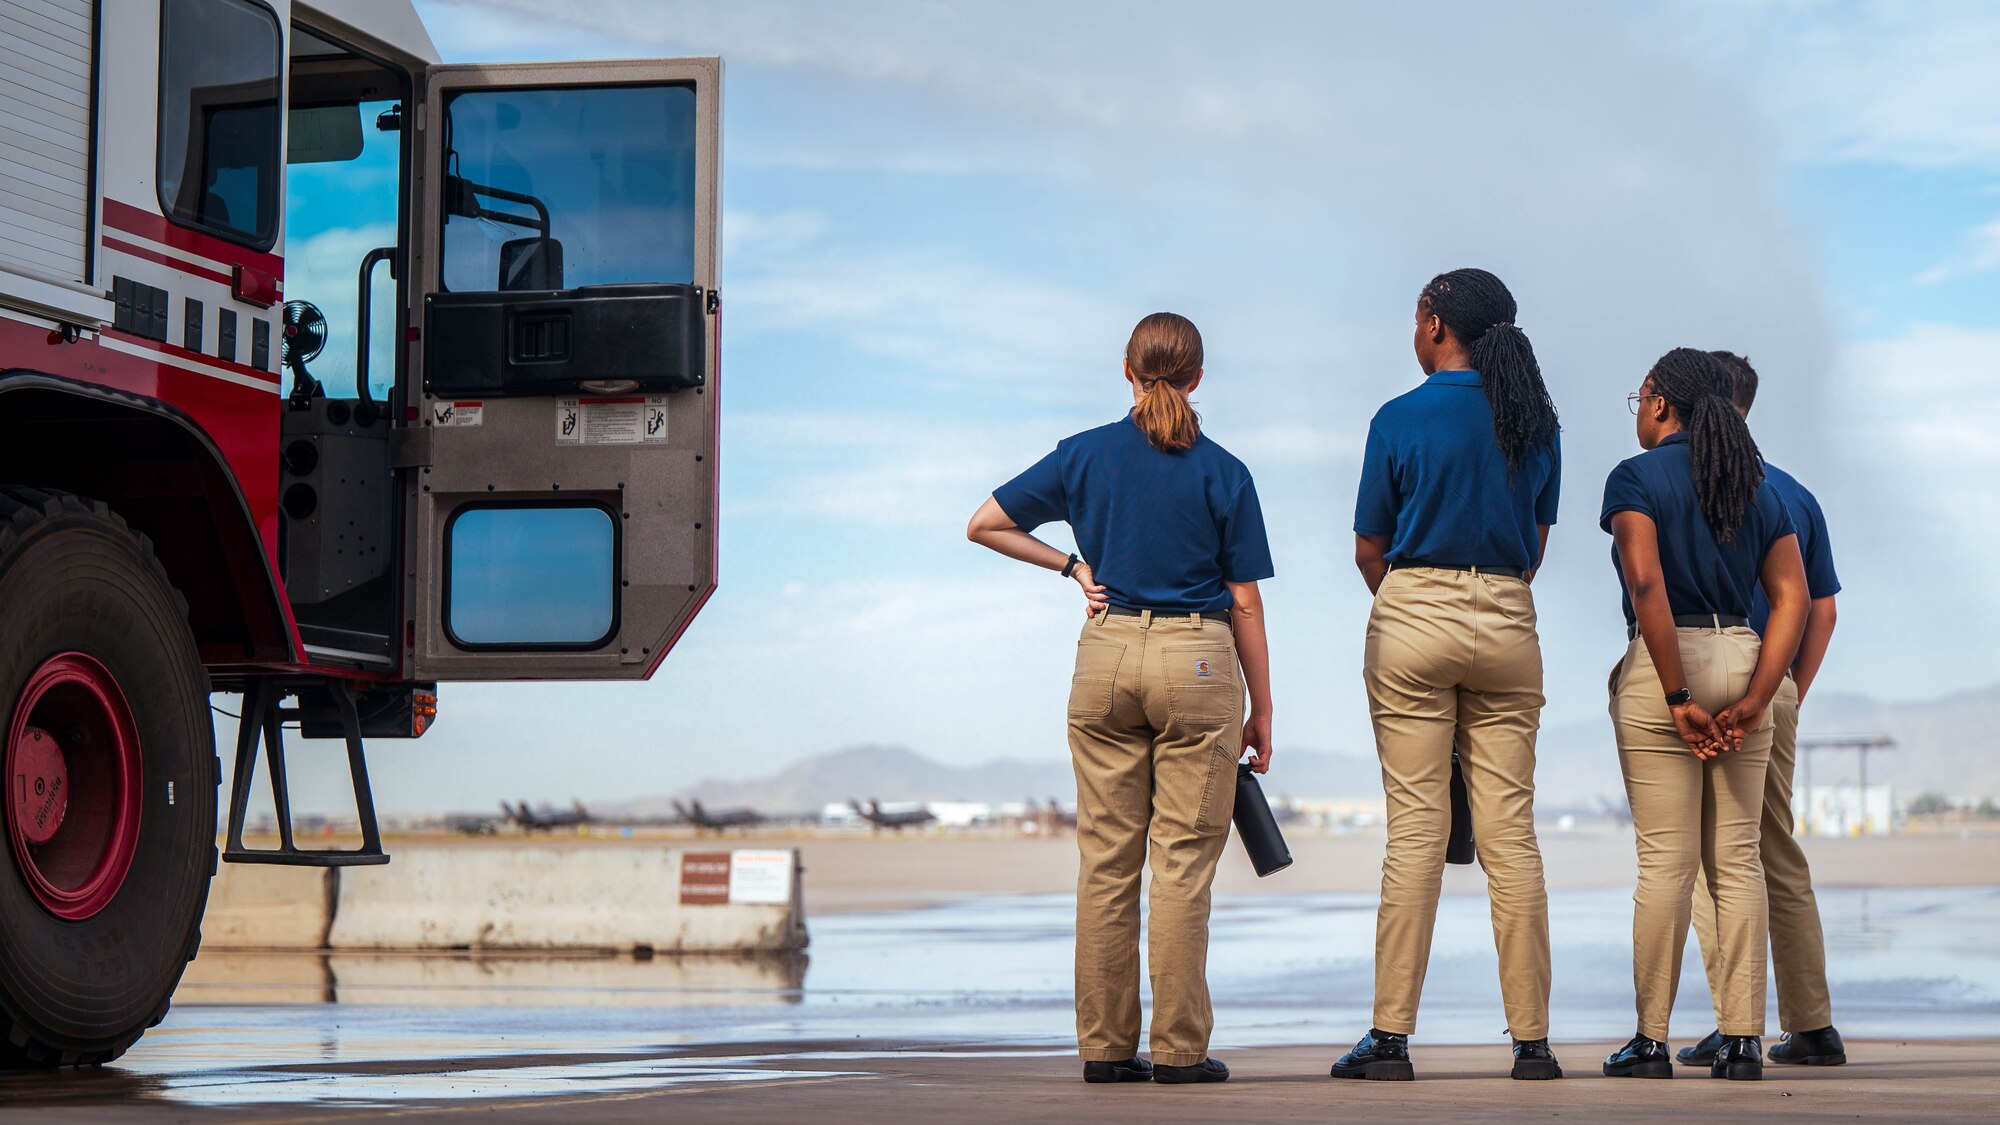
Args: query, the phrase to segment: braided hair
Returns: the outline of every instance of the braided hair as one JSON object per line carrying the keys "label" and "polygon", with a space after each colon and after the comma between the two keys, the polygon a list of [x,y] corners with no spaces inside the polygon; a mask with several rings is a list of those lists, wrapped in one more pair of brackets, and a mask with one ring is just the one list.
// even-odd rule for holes
{"label": "braided hair", "polygon": [[1519,470],[1533,452],[1552,443],[1560,428],[1556,410],[1546,387],[1528,337],[1513,322],[1517,312],[1516,301],[1497,276],[1482,269],[1460,269],[1438,275],[1425,286],[1419,297],[1420,309],[1436,316],[1468,350],[1471,362],[1480,375],[1492,414],[1496,442],[1507,464],[1510,477]]}
{"label": "braided hair", "polygon": [[1679,416],[1688,431],[1695,487],[1701,511],[1718,543],[1731,544],[1765,476],[1761,455],[1748,428],[1732,401],[1735,386],[1730,367],[1710,352],[1682,347],[1662,355],[1647,375],[1652,387]]}

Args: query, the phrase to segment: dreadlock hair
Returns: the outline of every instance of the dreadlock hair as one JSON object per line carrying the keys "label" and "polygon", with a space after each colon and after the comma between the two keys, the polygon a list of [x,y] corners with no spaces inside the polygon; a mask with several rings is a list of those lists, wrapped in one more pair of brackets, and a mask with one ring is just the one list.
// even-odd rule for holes
{"label": "dreadlock hair", "polygon": [[1471,362],[1480,375],[1493,417],[1495,439],[1512,477],[1534,451],[1551,443],[1560,428],[1557,413],[1544,382],[1528,337],[1513,323],[1518,310],[1514,298],[1498,277],[1482,269],[1459,269],[1435,276],[1420,293],[1419,306],[1437,317],[1469,351]]}
{"label": "dreadlock hair", "polygon": [[1758,389],[1758,375],[1746,356],[1724,350],[1715,350],[1710,353],[1728,369],[1732,384],[1731,399],[1738,411],[1747,415],[1753,405]]}
{"label": "dreadlock hair", "polygon": [[1718,543],[1731,544],[1765,475],[1761,456],[1748,427],[1731,400],[1735,389],[1729,366],[1710,352],[1682,347],[1663,355],[1647,374],[1653,388],[1678,415],[1688,430],[1694,483],[1701,511]]}
{"label": "dreadlock hair", "polygon": [[1187,397],[1203,366],[1204,355],[1201,334],[1189,319],[1171,312],[1157,312],[1142,319],[1131,333],[1125,357],[1130,372],[1142,392],[1132,414],[1135,422],[1156,450],[1172,453],[1190,449],[1200,437],[1200,420]]}

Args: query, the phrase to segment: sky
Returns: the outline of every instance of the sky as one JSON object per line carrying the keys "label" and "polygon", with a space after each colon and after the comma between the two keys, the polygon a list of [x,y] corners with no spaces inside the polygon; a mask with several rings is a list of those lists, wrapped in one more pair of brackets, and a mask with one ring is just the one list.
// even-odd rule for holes
{"label": "sky", "polygon": [[1990,427],[2000,316],[2000,8],[1951,3],[1337,4],[755,2],[418,0],[447,62],[719,54],[725,58],[721,588],[650,683],[623,685],[449,685],[430,735],[373,746],[376,793],[385,810],[484,809],[500,799],[608,799],[671,791],[705,777],[750,777],[843,745],[902,744],[944,761],[1064,757],[1063,706],[1081,608],[1075,585],[967,544],[963,525],[981,499],[1068,434],[1118,418],[1130,403],[1118,364],[1132,323],[1158,308],[1188,314],[1205,334],[1208,376],[1195,399],[1208,433],[1250,465],[1264,501],[1278,576],[1263,586],[1272,625],[1276,748],[1371,752],[1359,663],[1368,596],[1352,566],[1351,522],[1360,448],[1373,410],[1421,378],[1408,342],[1415,294],[1438,271],[1480,265],[1509,283],[1565,425],[1562,514],[1537,586],[1551,725],[1602,718],[1605,674],[1624,649],[1617,585],[1595,517],[1605,474],[1637,448],[1624,400],[1659,354],[1681,345],[1746,352],[1764,378],[1751,426],[1765,454],[1817,492],[1846,589],[1821,689],[1920,700],[2000,680],[2000,587],[1981,573],[2000,542],[2000,439]]}

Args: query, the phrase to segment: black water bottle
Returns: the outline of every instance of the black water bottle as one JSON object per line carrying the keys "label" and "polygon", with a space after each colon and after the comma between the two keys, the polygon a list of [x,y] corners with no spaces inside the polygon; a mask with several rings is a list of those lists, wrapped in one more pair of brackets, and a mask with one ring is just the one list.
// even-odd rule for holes
{"label": "black water bottle", "polygon": [[1446,854],[1447,864],[1468,865],[1476,861],[1476,850],[1468,791],[1458,755],[1454,751],[1449,788],[1450,808],[1450,824]]}
{"label": "black water bottle", "polygon": [[1237,833],[1243,842],[1257,875],[1264,877],[1290,866],[1293,860],[1276,819],[1250,764],[1243,761],[1238,768],[1233,819]]}

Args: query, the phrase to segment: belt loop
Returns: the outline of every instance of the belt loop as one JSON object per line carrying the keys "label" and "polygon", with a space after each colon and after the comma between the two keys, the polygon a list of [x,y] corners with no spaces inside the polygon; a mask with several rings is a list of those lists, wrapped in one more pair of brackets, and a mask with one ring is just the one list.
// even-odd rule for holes
{"label": "belt loop", "polygon": [[1145,630],[1149,630],[1152,622],[1153,615],[1151,609],[1141,610],[1141,628]]}
{"label": "belt loop", "polygon": [[1091,624],[1101,626],[1111,615],[1109,606],[1107,605],[1098,610],[1098,612],[1091,617]]}
{"label": "belt loop", "polygon": [[1723,630],[1719,614],[1711,614],[1715,631],[1719,635]]}
{"label": "belt loop", "polygon": [[1204,617],[1199,611],[1189,614],[1193,628],[1197,631],[1202,630],[1204,623]]}

